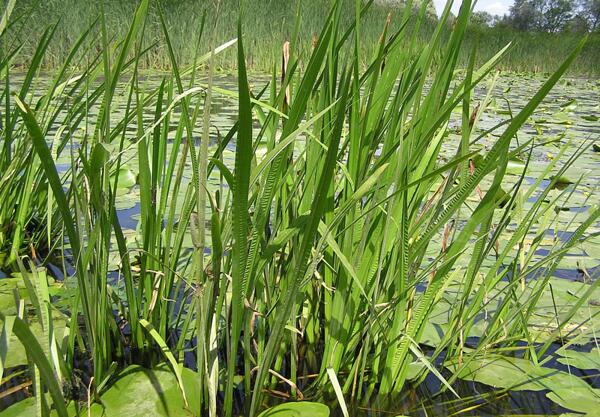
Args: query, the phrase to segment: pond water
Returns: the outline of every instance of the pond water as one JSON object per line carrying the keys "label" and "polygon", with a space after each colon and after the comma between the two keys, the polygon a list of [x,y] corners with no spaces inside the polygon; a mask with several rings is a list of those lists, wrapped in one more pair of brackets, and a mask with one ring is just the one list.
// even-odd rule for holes
{"label": "pond water", "polygon": [[[528,183],[533,183],[551,159],[555,157],[561,146],[568,144],[568,149],[563,157],[564,161],[582,146],[589,147],[567,171],[566,176],[571,182],[582,180],[568,199],[560,200],[559,224],[564,225],[563,230],[548,230],[548,236],[563,239],[580,224],[592,206],[600,203],[598,189],[600,182],[600,154],[593,149],[590,143],[600,138],[600,82],[578,79],[562,80],[549,95],[530,120],[519,133],[515,145],[534,138],[535,143],[555,141],[547,145],[534,147],[526,178]],[[544,80],[541,76],[505,75],[500,77],[491,95],[491,102],[483,113],[473,137],[477,136],[501,122],[510,118],[510,114],[516,114],[541,85]],[[216,92],[213,101],[211,121],[213,148],[216,147],[217,135],[225,136],[237,118],[237,102]],[[139,217],[138,190],[134,185],[128,192],[120,195],[117,202],[121,224],[127,233],[133,233]],[[574,254],[573,263],[561,269],[561,274],[578,280],[577,268],[571,268],[576,262],[588,268],[595,268],[600,262],[585,250]],[[443,155],[449,158],[454,155],[459,142],[460,112],[458,108],[448,130],[457,139],[444,142]],[[235,91],[237,87],[235,78],[227,75],[217,76],[215,83],[220,88]],[[135,175],[138,162],[136,148],[132,146],[125,154],[124,160]],[[496,133],[486,135],[475,143],[475,147],[490,148],[503,128]],[[224,154],[224,162],[232,170],[234,162],[235,140],[229,143]],[[251,78],[253,91],[259,91],[270,81],[268,76],[255,75]],[[487,93],[487,85],[483,83],[475,90],[474,103],[481,103]],[[60,167],[68,167],[68,151],[57,161]],[[126,100],[126,90],[117,99],[123,113]],[[151,86],[156,86],[160,79],[148,76],[144,82]],[[191,181],[191,169],[183,175],[184,186]],[[209,179],[209,184],[216,186],[219,182],[216,174]],[[194,132],[198,140],[201,134],[201,127],[198,122]],[[517,163],[513,173],[520,174],[521,166]],[[549,178],[540,183],[540,189],[547,186]],[[176,109],[173,125],[181,113]],[[528,203],[534,203],[537,197],[533,195]],[[302,148],[302,141],[298,141],[297,150]],[[153,121],[148,113],[148,126]],[[513,174],[512,178],[515,182],[519,176]],[[597,223],[592,231],[598,230]],[[131,131],[132,139],[136,131]],[[570,276],[565,270],[571,270]]]}
{"label": "pond water", "polygon": [[[560,242],[565,240],[586,218],[592,208],[600,203],[600,152],[591,145],[595,141],[600,141],[600,81],[574,79],[562,81],[551,93],[518,135],[515,145],[533,138],[535,144],[549,142],[533,149],[526,176],[526,182],[533,185],[550,161],[556,157],[562,146],[566,146],[565,160],[580,149],[586,147],[581,155],[566,172],[567,182],[579,182],[577,187],[564,183],[570,192],[557,200],[556,227],[545,231],[546,238],[534,256],[542,258]],[[420,416],[447,415],[557,414],[569,411],[547,398],[545,390],[524,390],[496,391],[478,380],[457,380],[455,388],[464,398],[460,402],[448,393],[437,395],[441,387],[439,381],[430,374],[423,383],[404,391],[400,397],[378,402],[353,405],[353,415],[375,416],[394,415],[388,410]],[[472,146],[489,149],[503,129],[491,134],[482,134],[517,112],[544,82],[542,76],[502,75],[490,95],[491,101],[483,113],[473,138],[482,135]],[[553,275],[553,283],[568,302],[568,295],[581,288],[566,284],[563,289],[560,281],[578,283],[594,281],[600,276],[600,238],[596,236],[581,244],[564,259]],[[139,191],[134,180],[130,187],[119,192],[117,200],[118,216],[125,235],[130,239],[135,239],[140,212]],[[211,121],[211,148],[215,148],[220,135],[225,135],[237,119],[237,102],[216,92],[213,103]],[[599,369],[581,370],[558,361],[555,357],[544,366],[584,378],[593,388],[600,388]],[[447,321],[445,303],[452,303],[454,287],[450,286],[447,292],[448,297],[437,306],[425,340],[435,346],[436,328],[442,328]],[[460,112],[458,108],[448,129],[450,137],[457,140],[446,140],[442,154],[444,158],[450,158],[455,154],[460,138]],[[136,178],[138,162],[137,147],[129,146],[124,155],[125,168]],[[215,82],[219,88],[235,91],[237,87],[235,78],[225,75],[216,77]],[[224,162],[231,170],[234,164],[235,141],[231,141],[224,153]],[[513,165],[514,171],[502,188],[509,187],[518,180],[523,164],[517,160]],[[56,161],[58,169],[65,175],[70,164],[68,148]],[[269,77],[254,74],[251,78],[253,91],[257,92],[269,81]],[[597,338],[589,337],[577,349],[583,352],[591,352],[596,346]],[[474,101],[481,104],[488,92],[484,83],[475,90]],[[125,112],[126,92],[123,88],[116,98],[119,112]],[[160,77],[147,77],[142,84],[155,87],[160,81]],[[525,211],[536,201],[539,191],[523,203]],[[191,165],[183,177],[182,190],[191,180]],[[439,246],[431,245],[428,255],[433,259],[439,252]],[[215,172],[208,181],[212,187],[217,187],[219,180]],[[590,227],[588,234],[600,232],[600,221]],[[119,261],[116,252],[110,269],[117,270]],[[144,122],[151,127],[152,120],[150,108]],[[198,139],[202,133],[199,123],[193,131]],[[56,277],[62,278],[59,267],[51,270]],[[540,183],[540,190],[549,183],[550,177]],[[39,91],[44,91],[43,84],[48,81],[41,79]],[[172,121],[173,126],[180,114],[177,110]],[[136,134],[134,129],[128,132],[133,141]],[[550,349],[551,354],[560,348],[557,344]],[[295,147],[299,151],[303,145],[301,139]],[[183,244],[192,248],[191,238]],[[538,276],[532,275],[527,280],[535,280]],[[0,271],[0,279],[8,275]],[[172,143],[166,146],[171,153]],[[562,190],[554,190],[557,197]],[[476,194],[471,201],[478,201]],[[169,134],[171,140],[174,135],[174,131]],[[0,408],[8,404],[0,402]],[[78,148],[76,142],[71,149]],[[0,284],[0,297],[3,290]]]}
{"label": "pond water", "polygon": [[[583,220],[591,207],[600,203],[598,188],[600,184],[600,152],[594,150],[592,142],[600,140],[600,81],[580,79],[564,79],[556,86],[518,134],[513,146],[533,138],[536,144],[543,142],[554,142],[533,149],[526,176],[527,183],[532,184],[564,145],[569,146],[562,160],[565,160],[583,146],[589,147],[567,171],[566,176],[569,181],[582,181],[567,198],[560,200],[559,224],[565,226],[560,230],[547,230],[548,236],[564,240]],[[545,79],[541,76],[504,74],[500,76],[490,96],[491,100],[486,109],[480,116],[477,130],[473,133],[472,140],[518,112],[541,86]],[[237,119],[237,101],[216,91],[213,97],[211,121],[211,148],[215,149],[219,134],[224,137]],[[134,185],[126,191],[121,191],[117,199],[118,215],[126,236],[134,234],[139,218],[139,189]],[[584,250],[573,255],[572,263],[561,269],[561,275],[574,279],[580,278],[574,265],[578,263],[592,269],[600,264],[599,258]],[[460,107],[454,111],[453,120],[448,127],[449,137],[457,140],[445,140],[442,158],[449,158],[454,155],[460,140]],[[123,160],[126,168],[136,177],[138,162],[137,147],[132,144],[125,151]],[[216,75],[214,84],[223,90],[236,91],[238,81],[231,75]],[[117,91],[114,119],[118,121],[125,111],[128,89],[122,88]],[[489,149],[504,129],[500,128],[495,133],[479,138],[472,147]],[[270,76],[255,74],[250,76],[252,89],[257,94],[270,80]],[[488,93],[488,85],[484,81],[474,90],[474,106],[481,104]],[[224,153],[224,163],[233,170],[235,151],[235,140],[231,140]],[[70,165],[70,154],[67,148],[56,162],[58,169],[65,172]],[[162,78],[155,76],[147,76],[141,82],[142,89],[158,86]],[[182,113],[176,108],[171,122],[173,128],[169,135],[170,140],[174,137],[176,123]],[[146,126],[151,127],[154,109],[148,108],[148,112],[144,117]],[[191,180],[191,163],[190,170],[184,173],[182,191]],[[194,128],[194,135],[199,143],[202,128],[199,121]],[[522,166],[518,163],[509,166],[509,172],[520,174]],[[43,91],[50,80],[42,78],[36,91]],[[216,173],[209,180],[209,185],[216,186],[220,181]],[[131,141],[135,139],[136,131],[132,126],[128,131]],[[550,178],[545,178],[540,185],[540,190],[548,185]],[[538,193],[533,195],[525,205],[536,202]],[[507,179],[517,181],[518,175],[508,175]],[[97,111],[97,106],[89,110],[92,115]],[[302,150],[302,139],[295,147]],[[598,223],[590,231],[600,230]],[[167,145],[167,153],[171,153],[171,144]],[[48,137],[53,137],[56,132],[51,130]],[[259,146],[258,152],[259,158],[263,149]],[[268,99],[268,88],[263,97]],[[513,184],[506,183],[502,188],[506,188]],[[589,250],[596,255],[598,250]],[[17,77],[15,84],[20,84]]]}

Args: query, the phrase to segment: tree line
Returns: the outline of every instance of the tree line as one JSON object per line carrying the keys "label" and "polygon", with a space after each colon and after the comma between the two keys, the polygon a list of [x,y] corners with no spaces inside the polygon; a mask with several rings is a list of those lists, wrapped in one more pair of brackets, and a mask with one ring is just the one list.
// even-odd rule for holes
{"label": "tree line", "polygon": [[579,32],[600,32],[600,0],[516,0],[508,14],[503,16],[496,16],[484,11],[474,12],[471,21],[472,25],[486,27],[509,27],[523,31],[558,32],[564,31]]}

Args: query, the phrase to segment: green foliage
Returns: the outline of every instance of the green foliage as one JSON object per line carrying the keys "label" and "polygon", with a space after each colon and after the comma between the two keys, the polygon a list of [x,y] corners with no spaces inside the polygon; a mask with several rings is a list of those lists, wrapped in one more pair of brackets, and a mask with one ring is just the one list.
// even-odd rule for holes
{"label": "green foliage", "polygon": [[585,413],[586,416],[593,416],[597,411],[600,404],[600,390],[594,389],[594,395],[590,396],[590,388],[575,389],[571,388],[567,388],[562,390],[552,391],[547,394],[548,398],[564,407],[578,412]]}
{"label": "green foliage", "polygon": [[[241,2],[245,16],[243,23],[248,70],[270,72],[274,65],[279,65],[283,41],[289,41],[301,61],[308,61],[316,38],[325,22],[326,14],[330,4],[330,0],[292,1],[270,0],[245,0]],[[467,45],[461,52],[461,65],[466,67],[473,44],[479,47],[478,64],[482,64],[507,43],[512,41],[516,45],[503,62],[503,67],[513,71],[551,72],[560,64],[558,57],[565,56],[575,47],[581,36],[568,30],[564,33],[525,32],[512,21],[498,20],[493,28],[486,27],[490,17],[475,13],[466,40]],[[60,68],[76,39],[98,18],[99,10],[96,2],[89,0],[57,0],[38,2],[30,0],[16,2],[14,14],[27,16],[29,24],[27,32],[11,31],[11,39],[16,36],[16,42],[22,44],[20,53],[15,56],[14,65],[25,68],[48,22],[60,22],[48,46],[48,52],[40,64],[45,68]],[[169,1],[161,2],[164,21],[170,29],[170,38],[178,65],[191,65],[197,52],[196,40],[200,39],[200,50],[209,51],[211,44],[207,36],[201,37],[203,16],[207,16],[211,23],[211,38],[216,46],[237,37],[238,0],[226,0],[199,2],[194,0]],[[361,32],[361,65],[366,66],[376,50],[379,37],[389,13],[390,27],[396,30],[402,25],[403,6],[395,2],[377,2],[364,14]],[[116,38],[125,35],[135,9],[135,1],[105,1],[106,26]],[[599,46],[600,38],[597,33],[590,41],[585,51],[568,71],[574,75],[599,75],[600,61]],[[140,57],[139,67],[152,70],[170,70],[172,63],[168,49],[162,44]],[[163,37],[157,5],[151,2],[144,46],[149,46]],[[427,8],[424,21],[420,24],[417,41],[422,48],[437,26],[437,17]],[[236,68],[237,56],[233,49],[215,57],[214,70],[230,71]],[[345,27],[354,20],[354,0],[343,0],[340,15],[341,25]],[[81,65],[92,60],[97,47],[79,50],[73,65]],[[533,18],[527,16],[522,20],[538,29],[537,17],[550,15],[540,9]],[[414,1],[414,18],[405,23],[412,28],[417,21],[416,16],[420,2]],[[586,16],[593,16],[593,0],[589,7],[585,6]],[[573,22],[562,19],[560,25],[567,23],[574,29]],[[296,26],[296,11],[302,16]],[[537,3],[532,9],[539,10]],[[447,29],[452,28],[449,20]]]}
{"label": "green foliage", "polygon": [[[320,9],[320,32],[308,49],[298,42],[302,14],[298,15],[280,74],[274,70],[264,89],[249,84],[247,69],[252,41],[239,24],[236,41],[214,48],[220,35],[217,24],[207,36],[211,52],[203,56],[204,20],[186,45],[193,51],[185,57],[169,7],[145,0],[129,15],[112,16],[110,2],[90,31],[100,33],[100,48],[80,72],[67,64],[38,101],[27,94],[55,33],[50,30],[32,60],[31,73],[22,82],[25,93],[8,102],[10,126],[4,144],[11,153],[23,146],[27,155],[7,179],[42,184],[52,199],[47,206],[48,240],[58,240],[52,253],[71,266],[76,296],[61,306],[69,326],[62,339],[55,334],[49,286],[44,274],[13,251],[31,305],[45,334],[35,335],[18,296],[16,315],[1,315],[0,356],[3,371],[9,358],[11,334],[30,347],[31,373],[37,395],[31,405],[39,415],[68,414],[64,383],[74,383],[77,352],[93,365],[84,390],[70,405],[92,415],[271,415],[302,412],[329,414],[327,406],[298,402],[265,411],[267,389],[286,390],[292,399],[302,399],[305,387],[317,398],[334,393],[339,404],[395,395],[430,372],[450,391],[457,377],[509,387],[520,384],[532,389],[544,389],[526,373],[551,382],[553,393],[562,398],[566,387],[583,388],[584,381],[540,366],[554,340],[586,341],[594,337],[599,282],[562,284],[551,277],[573,249],[595,240],[588,230],[598,222],[600,209],[592,204],[576,222],[561,223],[561,204],[566,203],[584,179],[567,176],[567,169],[588,149],[559,144],[558,155],[529,178],[532,152],[547,143],[539,137],[518,135],[531,117],[586,45],[580,41],[552,74],[505,121],[481,129],[479,113],[491,106],[497,78],[493,72],[511,48],[503,46],[479,63],[468,43],[470,2],[466,1],[449,32],[450,4],[424,43],[420,37],[427,22],[427,5],[423,2],[417,15],[407,6],[396,23],[387,22],[369,48],[371,4],[355,3],[350,15],[345,1],[332,1],[326,16]],[[213,85],[213,67],[235,49],[238,75],[234,92]],[[214,95],[237,99],[235,122],[222,132],[211,109]],[[136,230],[124,230],[116,211],[125,188],[140,211]],[[148,87],[140,70],[151,59],[163,59],[170,72]],[[97,43],[79,42],[70,57],[85,56]],[[572,232],[547,246],[547,229]],[[488,95],[479,107],[473,100],[473,91],[485,85]],[[127,30],[115,35],[111,29],[115,18],[127,19]],[[198,373],[183,367],[184,355],[193,351]],[[30,188],[12,188],[12,196],[22,201],[31,197]],[[66,136],[53,141],[48,127],[57,122]],[[52,97],[66,88],[70,88],[70,106]],[[516,360],[500,353],[524,349],[526,358]],[[461,134],[452,134],[450,125],[457,110]],[[62,152],[67,153],[67,171],[58,169]],[[447,378],[435,364],[443,353]],[[254,12],[243,8],[240,21],[248,22]],[[464,75],[459,70],[463,53],[469,57]],[[10,65],[4,65],[5,83],[10,86]],[[548,253],[539,257],[536,249],[548,247]],[[569,118],[570,101],[561,111]],[[206,67],[209,80],[199,76]]]}
{"label": "green foliage", "polygon": [[517,0],[511,8],[510,15],[511,22],[518,30],[537,30],[549,32],[556,32],[565,28],[567,24],[573,16],[575,5],[574,0]]}
{"label": "green foliage", "polygon": [[[515,76],[523,76],[527,73],[535,72],[547,74],[555,69],[559,64],[556,60],[556,56],[566,56],[580,41],[583,35],[579,33],[566,32],[550,33],[535,31],[519,31],[500,23],[495,26],[483,30],[473,27],[469,30],[467,43],[476,43],[479,49],[478,62],[489,58],[496,51],[511,41],[513,46],[499,67],[505,70],[516,72]],[[594,32],[589,38],[582,53],[573,64],[568,73],[574,75],[597,77],[597,70],[600,66],[600,57],[597,52],[600,47],[600,35]]]}
{"label": "green foliage", "polygon": [[[559,392],[570,389],[589,390],[588,394],[592,394],[593,390],[585,381],[566,372],[558,371],[554,369],[534,364],[528,360],[504,356],[487,355],[482,358],[473,358],[466,356],[465,363],[458,374],[458,378],[480,382],[494,387],[515,390],[540,391],[548,390]],[[455,365],[450,365],[450,369],[454,369]]]}
{"label": "green foliage", "polygon": [[259,417],[327,417],[331,414],[329,408],[325,405],[317,403],[305,402],[300,402],[296,403],[285,403],[275,407],[266,410],[259,415]]}
{"label": "green foliage", "polygon": [[[75,409],[75,405],[72,401],[68,409],[68,417],[74,417],[78,415],[97,417],[121,416],[136,417],[154,416],[159,417],[190,417],[194,415],[190,410],[183,398],[179,389],[179,383],[171,371],[164,364],[152,369],[147,369],[136,366],[130,366],[124,369],[115,376],[115,381],[100,397],[98,403],[93,403],[90,409],[82,403],[78,412]],[[0,413],[1,417],[17,416],[36,416],[35,403],[26,400]],[[183,379],[193,399],[197,401],[197,389],[195,373],[187,369],[183,369]],[[55,416],[52,412],[49,416]]]}
{"label": "green foliage", "polygon": [[589,352],[584,352],[573,350],[562,349],[558,352],[562,357],[558,359],[559,362],[568,366],[572,366],[581,369],[600,369],[600,349],[594,348]]}

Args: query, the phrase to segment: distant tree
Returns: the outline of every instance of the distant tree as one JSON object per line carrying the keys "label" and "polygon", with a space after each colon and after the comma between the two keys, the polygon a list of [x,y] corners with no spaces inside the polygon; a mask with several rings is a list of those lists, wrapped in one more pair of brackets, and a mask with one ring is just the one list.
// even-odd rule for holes
{"label": "distant tree", "polygon": [[562,30],[573,17],[573,14],[575,7],[573,0],[535,0],[539,3],[538,7],[541,13],[539,29],[548,32],[556,32]]}
{"label": "distant tree", "polygon": [[566,26],[562,29],[567,32],[580,33],[584,33],[590,31],[590,26],[588,21],[586,17],[580,13],[571,18],[565,25]]}
{"label": "distant tree", "polygon": [[517,29],[526,31],[536,29],[537,13],[534,1],[536,0],[516,0],[514,4],[511,6],[510,11],[509,18],[512,26]]}
{"label": "distant tree", "polygon": [[475,26],[484,27],[490,27],[494,24],[495,17],[489,13],[485,11],[477,11],[472,14],[470,20],[471,25]]}
{"label": "distant tree", "polygon": [[494,23],[494,27],[499,28],[513,28],[514,26],[510,15],[504,15],[502,16],[496,16],[496,19]]}
{"label": "distant tree", "polygon": [[589,30],[593,32],[600,30],[600,0],[581,0],[579,5],[580,9],[580,15],[587,21]]}
{"label": "distant tree", "polygon": [[574,0],[516,0],[510,11],[510,19],[513,27],[520,30],[535,30],[551,32],[556,32],[562,30],[573,17],[575,8]]}

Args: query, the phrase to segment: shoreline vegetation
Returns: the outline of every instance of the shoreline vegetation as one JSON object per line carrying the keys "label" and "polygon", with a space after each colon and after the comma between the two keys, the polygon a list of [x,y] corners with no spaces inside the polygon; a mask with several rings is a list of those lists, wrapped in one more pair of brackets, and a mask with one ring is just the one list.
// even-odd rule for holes
{"label": "shoreline vegetation", "polygon": [[[242,0],[247,10],[243,25],[246,42],[248,70],[253,72],[270,73],[274,66],[280,66],[282,44],[290,40],[302,63],[310,56],[316,37],[324,23],[331,0],[293,0],[289,1],[269,0]],[[563,57],[576,46],[584,35],[567,31],[553,33],[517,30],[506,26],[491,27],[470,24],[467,29],[463,46],[459,58],[459,67],[466,67],[472,50],[477,47],[476,65],[482,65],[510,41],[514,44],[497,68],[505,71],[547,74],[556,69]],[[59,68],[79,36],[101,13],[100,2],[92,0],[24,0],[16,2],[14,15],[23,17],[21,24],[28,26],[26,32],[15,26],[15,35],[7,43],[22,44],[22,49],[12,62],[16,68],[26,68],[36,46],[49,25],[56,24],[55,33],[41,64],[42,69],[49,71]],[[237,18],[238,0],[204,1],[187,0],[177,1],[162,1],[163,14],[170,31],[176,58],[184,66],[192,64],[197,41],[202,27],[202,16],[207,15],[206,25],[215,27],[213,42],[218,46],[236,37],[234,23]],[[361,35],[362,65],[366,65],[373,55],[384,24],[389,18],[390,30],[397,30],[402,20],[404,5],[375,2],[364,17]],[[591,33],[581,54],[568,70],[569,77],[600,77],[600,33]],[[130,0],[122,1],[111,0],[102,3],[111,38],[117,39],[124,34],[135,11],[137,1]],[[168,51],[160,45],[147,53],[139,62],[139,69],[167,71],[172,69]],[[429,4],[425,19],[418,32],[416,42],[420,47],[424,47],[439,20]],[[150,6],[146,40],[148,46],[160,38],[161,32],[156,6]],[[236,69],[237,59],[234,51],[226,51],[215,59],[214,70],[218,72],[231,72]],[[345,0],[340,19],[345,26],[354,19],[354,0]],[[81,53],[76,62],[85,62],[92,58],[99,45],[92,45],[89,51]],[[198,46],[204,51],[210,50],[209,40],[204,36]],[[456,18],[450,15],[444,37],[448,36]],[[298,27],[294,27],[297,12],[302,16]],[[414,17],[407,24],[414,25]],[[419,9],[415,6],[415,18]]]}

